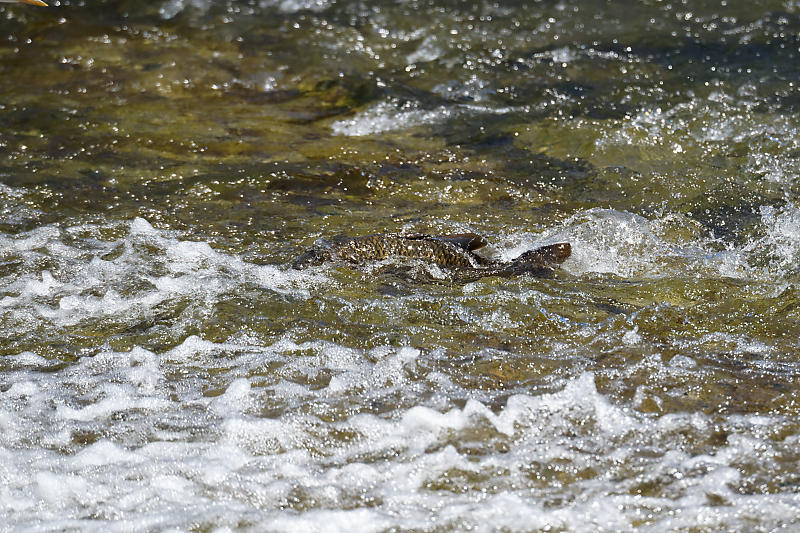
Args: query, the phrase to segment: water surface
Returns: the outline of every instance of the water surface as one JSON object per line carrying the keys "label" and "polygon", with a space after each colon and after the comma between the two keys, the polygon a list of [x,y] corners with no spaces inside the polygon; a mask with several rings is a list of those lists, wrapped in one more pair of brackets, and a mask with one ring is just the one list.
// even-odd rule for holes
{"label": "water surface", "polygon": [[[243,1],[59,2],[47,9],[3,4],[0,13],[0,524],[8,531],[465,531],[769,531],[799,523],[800,190],[800,4],[795,1],[700,1],[516,2],[276,0]],[[446,270],[417,261],[391,260],[358,268],[333,263],[297,272],[288,264],[318,239],[380,232],[479,233],[491,241],[485,255],[506,261],[538,245],[569,240],[574,254],[553,279],[490,277],[464,284]]]}

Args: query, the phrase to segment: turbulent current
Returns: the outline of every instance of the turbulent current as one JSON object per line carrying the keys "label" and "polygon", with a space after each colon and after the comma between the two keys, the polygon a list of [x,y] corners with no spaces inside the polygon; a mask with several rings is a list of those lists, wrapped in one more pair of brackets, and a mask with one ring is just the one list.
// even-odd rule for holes
{"label": "turbulent current", "polygon": [[[800,524],[800,2],[662,1],[236,0],[60,1],[46,8],[5,3],[0,6],[0,531],[366,531],[793,531]],[[573,253],[550,278],[491,276],[465,281],[446,268],[421,259],[394,257],[359,265],[329,262],[296,271],[291,262],[322,241],[373,234],[481,234],[490,244],[479,252],[490,261],[507,262],[539,246],[568,241]]]}

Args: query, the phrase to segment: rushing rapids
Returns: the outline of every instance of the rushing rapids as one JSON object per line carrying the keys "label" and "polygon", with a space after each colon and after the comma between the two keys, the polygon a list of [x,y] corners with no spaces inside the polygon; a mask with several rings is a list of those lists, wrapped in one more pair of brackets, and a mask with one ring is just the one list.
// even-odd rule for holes
{"label": "rushing rapids", "polygon": [[[301,0],[155,0],[147,2],[48,0],[49,8],[0,1],[0,531],[423,531],[786,531],[800,528],[800,99],[800,4],[794,0],[605,1]],[[557,247],[538,275],[500,275],[544,245]]]}

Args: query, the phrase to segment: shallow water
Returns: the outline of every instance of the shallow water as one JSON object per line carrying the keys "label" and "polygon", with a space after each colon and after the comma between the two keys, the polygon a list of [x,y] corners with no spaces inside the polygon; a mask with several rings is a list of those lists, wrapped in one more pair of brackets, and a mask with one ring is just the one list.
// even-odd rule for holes
{"label": "shallow water", "polygon": [[[4,531],[653,531],[788,530],[800,523],[800,342],[800,91],[800,3],[793,0],[742,3],[726,1],[505,2],[280,0],[238,1],[169,0],[150,2],[57,2],[48,9],[0,5],[0,528]],[[538,245],[569,240],[574,254],[552,279],[488,277],[464,284],[445,269],[415,261],[391,260],[358,268],[333,263],[296,272],[289,262],[321,238],[382,232],[478,232],[490,240],[485,255],[506,261]]]}

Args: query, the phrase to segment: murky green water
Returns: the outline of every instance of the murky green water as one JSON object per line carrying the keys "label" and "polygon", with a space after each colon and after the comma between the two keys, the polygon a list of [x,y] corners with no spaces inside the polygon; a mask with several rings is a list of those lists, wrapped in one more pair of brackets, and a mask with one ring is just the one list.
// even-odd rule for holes
{"label": "murky green water", "polygon": [[[800,523],[799,413],[800,259],[800,2],[786,1],[566,1],[514,2],[277,0],[239,1],[59,2],[47,9],[3,4],[0,10],[0,521],[3,530],[555,531],[767,531]],[[322,238],[383,232],[480,233],[491,241],[485,255],[506,260],[540,244],[569,241],[574,253],[554,279],[490,277],[464,284],[445,270],[417,261],[392,260],[357,268],[332,263],[301,272],[288,268],[292,259]]]}

